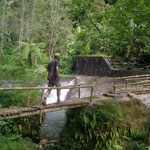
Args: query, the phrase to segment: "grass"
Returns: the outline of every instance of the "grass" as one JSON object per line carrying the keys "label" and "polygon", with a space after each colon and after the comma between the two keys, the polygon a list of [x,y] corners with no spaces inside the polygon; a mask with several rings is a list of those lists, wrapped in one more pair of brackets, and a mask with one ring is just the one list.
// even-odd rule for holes
{"label": "grass", "polygon": [[75,78],[76,76],[76,74],[60,74],[60,78]]}
{"label": "grass", "polygon": [[94,96],[90,97],[84,97],[81,99],[90,100],[90,98],[95,99],[100,98],[97,96]]}
{"label": "grass", "polygon": [[95,56],[96,56],[109,57],[109,55],[105,53],[100,52],[96,54],[83,55],[77,55],[80,56],[84,56],[82,57],[87,56],[92,56],[90,57]]}
{"label": "grass", "polygon": [[33,143],[31,139],[27,139],[26,137],[26,139],[20,138],[17,140],[10,140],[3,136],[0,136],[0,149],[3,150],[38,150],[40,149],[35,146],[37,145]]}

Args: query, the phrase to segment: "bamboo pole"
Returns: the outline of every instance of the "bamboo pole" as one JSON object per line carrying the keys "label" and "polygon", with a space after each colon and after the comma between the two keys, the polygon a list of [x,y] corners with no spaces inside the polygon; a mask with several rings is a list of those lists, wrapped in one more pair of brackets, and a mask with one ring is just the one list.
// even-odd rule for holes
{"label": "bamboo pole", "polygon": [[39,90],[52,89],[69,89],[82,88],[91,88],[91,86],[64,86],[62,87],[22,87],[8,88],[0,88],[0,90]]}
{"label": "bamboo pole", "polygon": [[143,93],[143,84],[142,86],[142,95]]}
{"label": "bamboo pole", "polygon": [[[138,85],[142,84],[142,86],[144,82],[145,84],[143,85],[149,85],[150,81],[147,82],[145,81],[141,82],[131,83],[128,83],[128,87],[130,85]],[[116,87],[125,86],[125,84],[116,84],[118,85],[113,85]]]}
{"label": "bamboo pole", "polygon": [[119,77],[113,78],[109,78],[109,80],[118,79],[129,79],[143,77],[150,77],[150,74],[144,74],[146,75],[141,75],[131,76]]}
{"label": "bamboo pole", "polygon": [[42,111],[41,109],[40,116],[40,125],[42,122]]}
{"label": "bamboo pole", "polygon": [[127,93],[128,89],[128,80],[124,80],[126,81],[125,90]]}
{"label": "bamboo pole", "polygon": [[31,94],[31,90],[29,90],[28,93],[27,106],[29,106],[30,102]]}
{"label": "bamboo pole", "polygon": [[150,79],[147,79],[147,76],[146,78],[144,77],[142,78],[135,78],[127,79],[125,79],[130,81],[131,79],[131,81],[134,80],[143,80],[141,79],[145,80],[150,80]]}
{"label": "bamboo pole", "polygon": [[79,85],[78,92],[78,97],[80,100],[80,93],[81,95],[80,91],[80,87]]}
{"label": "bamboo pole", "polygon": [[136,83],[139,83],[137,84],[144,83],[150,83],[150,80],[144,80]]}
{"label": "bamboo pole", "polygon": [[42,89],[41,97],[40,106],[42,106],[43,98],[44,89],[43,91]]}
{"label": "bamboo pole", "polygon": [[114,89],[113,89],[115,93],[116,89],[116,79],[114,79],[114,87],[113,85]]}
{"label": "bamboo pole", "polygon": [[90,102],[92,102],[93,89],[93,86],[91,86],[91,93],[90,98]]}

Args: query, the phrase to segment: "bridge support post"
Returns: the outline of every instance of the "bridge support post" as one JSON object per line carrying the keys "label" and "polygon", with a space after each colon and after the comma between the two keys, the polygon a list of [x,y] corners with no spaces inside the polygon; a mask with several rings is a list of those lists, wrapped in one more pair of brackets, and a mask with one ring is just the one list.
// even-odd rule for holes
{"label": "bridge support post", "polygon": [[27,106],[29,106],[30,102],[31,94],[31,90],[29,90],[28,93]]}
{"label": "bridge support post", "polygon": [[[41,97],[40,106],[42,106],[43,100],[43,96],[44,90],[42,90]],[[42,110],[41,108],[40,115],[40,125],[42,122]],[[46,103],[46,102],[45,101],[45,103]]]}
{"label": "bridge support post", "polygon": [[91,86],[91,93],[90,98],[90,102],[92,102],[93,90],[93,86]]}
{"label": "bridge support post", "polygon": [[42,122],[42,111],[41,109],[40,116],[40,125]]}
{"label": "bridge support post", "polygon": [[143,90],[144,86],[142,83],[142,93],[143,95]]}
{"label": "bridge support post", "polygon": [[80,100],[81,95],[80,91],[80,87],[79,85],[78,92],[78,97]]}
{"label": "bridge support post", "polygon": [[44,89],[43,91],[42,89],[41,97],[40,106],[42,106],[43,98]]}
{"label": "bridge support post", "polygon": [[125,90],[126,93],[128,89],[128,80],[124,80],[126,81]]}
{"label": "bridge support post", "polygon": [[116,90],[116,79],[114,79],[114,84],[113,89],[115,93]]}

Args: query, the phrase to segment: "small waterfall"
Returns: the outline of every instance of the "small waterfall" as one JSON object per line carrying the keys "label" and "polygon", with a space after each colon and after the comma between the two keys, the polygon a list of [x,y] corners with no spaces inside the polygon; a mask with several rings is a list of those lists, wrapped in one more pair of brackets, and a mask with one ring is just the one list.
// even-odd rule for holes
{"label": "small waterfall", "polygon": [[[55,89],[51,91],[51,93],[47,99],[46,103],[49,104],[56,103],[57,101],[57,90]],[[69,89],[62,89],[61,92],[60,101],[65,101],[67,94],[69,91]],[[65,86],[74,85],[75,81],[75,79],[71,80],[68,84],[68,81],[65,81],[61,82],[61,86]],[[45,94],[46,92],[48,90],[45,90]]]}
{"label": "small waterfall", "polygon": [[[50,112],[46,113],[45,119],[43,124],[41,128],[41,133],[40,138],[43,139],[55,140],[59,140],[59,136],[62,129],[64,125],[66,120],[65,111],[66,110],[59,110],[61,111]],[[57,101],[57,97],[56,90],[52,90],[50,95],[47,99],[47,104],[56,103]],[[69,91],[69,89],[62,89],[61,92],[60,100],[63,101],[65,101],[67,95]],[[74,79],[70,81],[65,80],[61,82],[61,86],[63,86],[74,85],[76,80]],[[47,86],[46,84],[45,86]],[[45,91],[46,93],[46,90]]]}

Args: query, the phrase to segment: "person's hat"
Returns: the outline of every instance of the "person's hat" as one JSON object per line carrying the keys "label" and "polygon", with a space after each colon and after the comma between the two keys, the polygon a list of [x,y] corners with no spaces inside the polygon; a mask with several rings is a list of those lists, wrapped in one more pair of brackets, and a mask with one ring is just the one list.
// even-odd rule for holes
{"label": "person's hat", "polygon": [[60,54],[59,53],[55,53],[55,57],[60,57]]}

